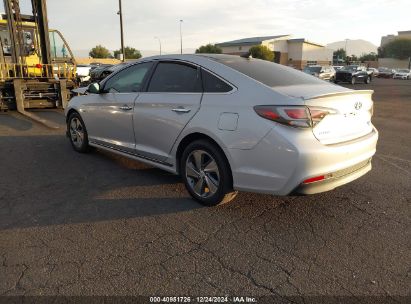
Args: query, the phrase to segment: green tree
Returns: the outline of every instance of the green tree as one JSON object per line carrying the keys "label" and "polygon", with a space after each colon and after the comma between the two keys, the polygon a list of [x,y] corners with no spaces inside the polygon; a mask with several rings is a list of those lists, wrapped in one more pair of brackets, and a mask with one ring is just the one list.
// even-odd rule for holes
{"label": "green tree", "polygon": [[89,56],[93,58],[110,58],[111,56],[111,54],[109,50],[103,46],[101,45],[97,45],[97,46],[91,49],[89,53]]}
{"label": "green tree", "polygon": [[411,39],[408,39],[402,38],[400,39],[396,39],[390,42],[383,46],[382,51],[382,53],[386,56],[384,57],[399,59],[407,59],[411,57]]}
{"label": "green tree", "polygon": [[249,52],[252,57],[269,61],[273,61],[274,59],[274,52],[271,51],[267,46],[259,45],[255,45],[250,48]]}
{"label": "green tree", "polygon": [[372,53],[364,54],[363,55],[359,57],[359,59],[361,62],[370,61],[376,61],[378,57],[376,53],[374,52],[370,52]]}
{"label": "green tree", "polygon": [[219,47],[215,45],[209,43],[209,44],[201,46],[197,49],[196,49],[195,53],[213,53],[220,54],[222,53],[222,49]]}
{"label": "green tree", "polygon": [[[141,52],[138,50],[132,47],[126,46],[125,49],[125,55],[126,59],[138,59],[142,57]],[[114,57],[117,58],[118,58],[118,55],[122,53],[121,47],[119,50],[115,50],[114,53]]]}
{"label": "green tree", "polygon": [[347,56],[346,51],[342,48],[340,48],[333,52],[333,57],[335,61],[338,61],[339,59],[345,61]]}

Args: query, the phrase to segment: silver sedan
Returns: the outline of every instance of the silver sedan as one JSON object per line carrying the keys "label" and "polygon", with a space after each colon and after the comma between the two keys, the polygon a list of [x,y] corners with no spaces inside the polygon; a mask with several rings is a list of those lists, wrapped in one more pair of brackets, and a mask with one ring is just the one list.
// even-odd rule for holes
{"label": "silver sedan", "polygon": [[355,91],[322,81],[314,77],[288,67],[265,61],[226,55],[204,55],[175,55],[146,58],[125,66],[99,83],[90,84],[86,95],[72,98],[66,110],[68,136],[74,149],[79,152],[86,152],[92,147],[107,150],[152,165],[181,176],[189,193],[202,204],[212,206],[232,200],[238,191],[250,191],[277,195],[302,194],[311,194],[330,190],[354,180],[371,170],[371,158],[375,155],[378,133],[371,121],[373,111],[372,90]]}

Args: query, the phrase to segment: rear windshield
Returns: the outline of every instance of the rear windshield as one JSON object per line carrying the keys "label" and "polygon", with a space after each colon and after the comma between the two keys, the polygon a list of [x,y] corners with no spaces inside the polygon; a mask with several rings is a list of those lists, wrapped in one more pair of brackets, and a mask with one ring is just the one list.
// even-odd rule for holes
{"label": "rear windshield", "polygon": [[223,55],[207,55],[202,56],[208,57],[214,60],[238,71],[270,87],[295,85],[310,84],[323,84],[324,82],[312,76],[292,68],[271,62],[257,59],[249,59],[237,56]]}

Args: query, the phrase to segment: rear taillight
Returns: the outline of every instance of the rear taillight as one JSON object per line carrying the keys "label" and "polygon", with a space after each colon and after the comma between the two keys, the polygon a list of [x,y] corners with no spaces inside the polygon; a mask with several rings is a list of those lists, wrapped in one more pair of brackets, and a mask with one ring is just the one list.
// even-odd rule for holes
{"label": "rear taillight", "polygon": [[291,126],[295,127],[306,128],[313,127],[319,123],[325,116],[329,114],[335,113],[337,112],[331,109],[311,107],[301,106],[273,106],[269,105],[267,106],[255,106],[254,109],[258,115],[262,117],[282,124]]}
{"label": "rear taillight", "polygon": [[312,126],[314,127],[315,126],[326,116],[330,114],[336,113],[336,111],[331,109],[323,108],[321,108],[309,107],[309,111],[311,115]]}

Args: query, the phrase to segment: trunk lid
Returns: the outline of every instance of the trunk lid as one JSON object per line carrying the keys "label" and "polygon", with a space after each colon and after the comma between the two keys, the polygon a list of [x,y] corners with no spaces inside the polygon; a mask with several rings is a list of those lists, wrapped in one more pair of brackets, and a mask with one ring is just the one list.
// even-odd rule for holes
{"label": "trunk lid", "polygon": [[335,144],[352,140],[366,135],[372,132],[373,128],[371,121],[373,103],[372,98],[373,90],[352,90],[329,84],[325,84],[322,86],[301,86],[298,90],[282,89],[278,91],[289,96],[298,97],[303,99],[309,108],[325,108],[333,110],[331,114],[326,115],[312,130],[315,137],[324,145]]}

